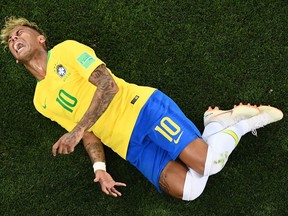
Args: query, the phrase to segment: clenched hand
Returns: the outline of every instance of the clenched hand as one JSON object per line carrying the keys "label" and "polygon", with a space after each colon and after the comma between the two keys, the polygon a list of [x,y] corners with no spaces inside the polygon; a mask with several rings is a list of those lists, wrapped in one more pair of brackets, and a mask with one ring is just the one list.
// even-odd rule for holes
{"label": "clenched hand", "polygon": [[79,143],[83,136],[83,133],[79,132],[78,133],[73,131],[70,132],[65,134],[54,144],[52,148],[52,152],[53,156],[56,156],[57,152],[57,149],[59,154],[69,154],[74,151],[75,146]]}

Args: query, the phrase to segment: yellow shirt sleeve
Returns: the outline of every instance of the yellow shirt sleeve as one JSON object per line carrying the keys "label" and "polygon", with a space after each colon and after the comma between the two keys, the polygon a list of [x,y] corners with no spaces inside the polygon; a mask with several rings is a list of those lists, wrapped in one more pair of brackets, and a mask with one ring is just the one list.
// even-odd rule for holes
{"label": "yellow shirt sleeve", "polygon": [[73,40],[65,40],[61,45],[61,52],[66,53],[68,54],[66,55],[62,55],[62,59],[61,60],[69,65],[71,65],[74,69],[76,71],[87,80],[88,80],[92,72],[99,66],[103,64],[105,65],[105,63],[97,57],[93,49],[85,45]]}

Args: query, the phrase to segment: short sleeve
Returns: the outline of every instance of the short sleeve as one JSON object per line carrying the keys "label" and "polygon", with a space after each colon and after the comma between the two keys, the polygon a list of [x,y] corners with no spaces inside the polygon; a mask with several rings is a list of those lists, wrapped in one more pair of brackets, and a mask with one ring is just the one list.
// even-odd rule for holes
{"label": "short sleeve", "polygon": [[86,79],[88,80],[92,72],[99,66],[103,64],[105,65],[105,64],[102,60],[97,57],[93,49],[87,46],[76,41],[70,40],[68,40],[61,43],[60,47],[56,47],[61,49],[61,60],[75,69],[75,72],[77,72]]}

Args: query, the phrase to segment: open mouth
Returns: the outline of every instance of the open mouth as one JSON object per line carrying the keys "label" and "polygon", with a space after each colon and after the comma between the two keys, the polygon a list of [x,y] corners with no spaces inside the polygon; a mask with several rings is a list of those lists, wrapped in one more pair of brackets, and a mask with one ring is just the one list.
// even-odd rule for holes
{"label": "open mouth", "polygon": [[24,47],[24,44],[21,42],[16,42],[14,45],[14,49],[17,53],[21,52]]}

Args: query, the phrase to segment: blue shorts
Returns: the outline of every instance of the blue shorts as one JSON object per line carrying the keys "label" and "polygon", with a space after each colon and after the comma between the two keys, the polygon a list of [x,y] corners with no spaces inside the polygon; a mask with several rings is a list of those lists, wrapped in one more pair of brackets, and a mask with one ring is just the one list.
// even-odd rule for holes
{"label": "blue shorts", "polygon": [[175,160],[186,146],[201,135],[199,131],[196,127],[184,114],[173,100],[157,89],[145,104],[141,111],[137,120],[130,139],[126,159],[140,171],[149,181],[155,185],[159,192],[161,192],[159,182],[160,174],[169,161]]}

